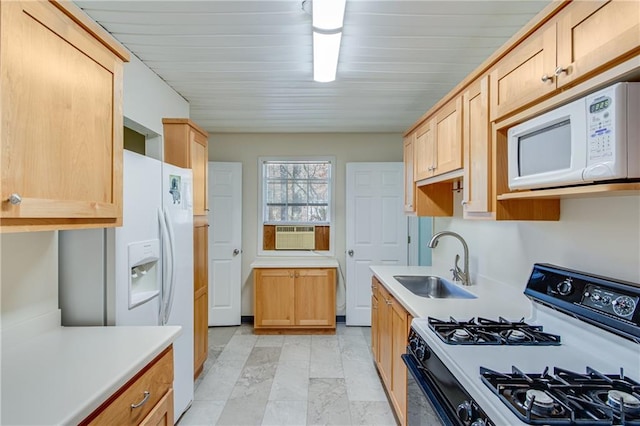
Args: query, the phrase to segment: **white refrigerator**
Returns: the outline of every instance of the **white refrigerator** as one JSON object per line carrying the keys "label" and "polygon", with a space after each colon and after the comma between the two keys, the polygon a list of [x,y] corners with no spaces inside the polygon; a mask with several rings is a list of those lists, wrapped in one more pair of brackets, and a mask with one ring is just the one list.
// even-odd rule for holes
{"label": "white refrigerator", "polygon": [[59,231],[59,298],[63,326],[75,326],[180,325],[183,330],[174,343],[174,424],[192,403],[194,390],[193,367],[193,249],[192,172],[160,161],[125,150],[123,165],[123,227],[91,230]]}

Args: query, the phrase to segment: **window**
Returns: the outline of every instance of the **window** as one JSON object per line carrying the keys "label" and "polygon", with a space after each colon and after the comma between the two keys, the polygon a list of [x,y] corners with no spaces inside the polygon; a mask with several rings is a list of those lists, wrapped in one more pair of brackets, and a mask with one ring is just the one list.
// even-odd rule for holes
{"label": "window", "polygon": [[268,224],[306,223],[318,225],[331,223],[331,194],[332,164],[331,160],[262,160],[262,169],[263,223]]}

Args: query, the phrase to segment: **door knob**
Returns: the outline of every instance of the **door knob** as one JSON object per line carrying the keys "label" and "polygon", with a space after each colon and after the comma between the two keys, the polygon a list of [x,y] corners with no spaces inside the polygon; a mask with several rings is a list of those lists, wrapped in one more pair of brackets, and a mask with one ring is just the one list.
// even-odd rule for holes
{"label": "door knob", "polygon": [[239,254],[240,254],[240,250],[238,249],[234,249],[233,251],[233,255],[236,256]]}
{"label": "door knob", "polygon": [[353,257],[354,253],[354,251],[352,250],[350,250],[347,252],[350,257]]}

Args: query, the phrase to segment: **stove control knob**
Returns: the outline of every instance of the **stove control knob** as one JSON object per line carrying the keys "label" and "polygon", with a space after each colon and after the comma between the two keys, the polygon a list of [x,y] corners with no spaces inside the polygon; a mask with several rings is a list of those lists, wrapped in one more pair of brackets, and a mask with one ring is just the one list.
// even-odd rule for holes
{"label": "stove control knob", "polygon": [[472,420],[473,416],[473,407],[469,401],[464,401],[458,405],[456,410],[458,417],[463,423],[468,424],[468,422]]}
{"label": "stove control knob", "polygon": [[592,296],[592,300],[596,301],[596,302],[601,300],[603,298],[598,294],[593,294]]}
{"label": "stove control knob", "polygon": [[470,425],[473,426],[486,426],[487,423],[486,422],[484,419],[477,419]]}
{"label": "stove control knob", "polygon": [[607,305],[611,302],[611,298],[607,296],[604,296],[602,299],[602,303],[605,305]]}
{"label": "stove control knob", "polygon": [[571,278],[567,278],[567,279],[557,284],[556,288],[559,294],[563,296],[567,296],[568,295],[573,291],[572,279]]}

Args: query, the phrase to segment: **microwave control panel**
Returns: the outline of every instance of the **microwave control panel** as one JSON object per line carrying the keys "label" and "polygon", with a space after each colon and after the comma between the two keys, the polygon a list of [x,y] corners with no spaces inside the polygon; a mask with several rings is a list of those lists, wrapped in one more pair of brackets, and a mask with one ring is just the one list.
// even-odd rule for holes
{"label": "microwave control panel", "polygon": [[594,98],[590,97],[587,100],[587,104],[588,112],[587,116],[588,120],[587,124],[588,128],[588,151],[589,161],[605,161],[613,159],[615,147],[614,128],[615,118],[614,107],[611,107],[612,103],[612,98],[606,94],[598,95]]}

